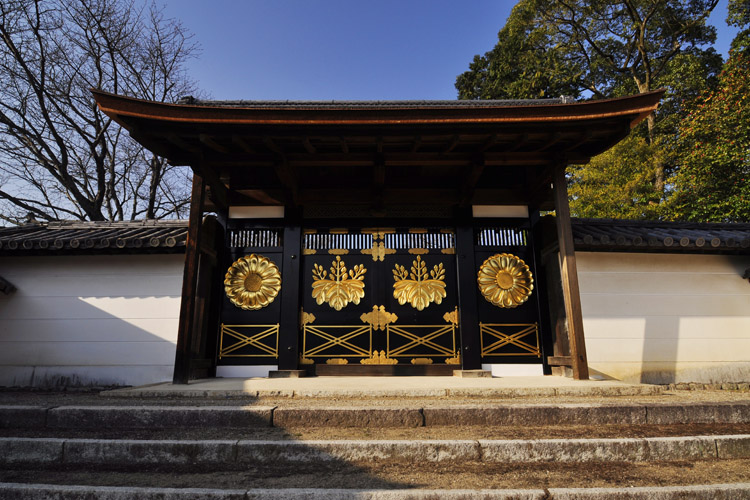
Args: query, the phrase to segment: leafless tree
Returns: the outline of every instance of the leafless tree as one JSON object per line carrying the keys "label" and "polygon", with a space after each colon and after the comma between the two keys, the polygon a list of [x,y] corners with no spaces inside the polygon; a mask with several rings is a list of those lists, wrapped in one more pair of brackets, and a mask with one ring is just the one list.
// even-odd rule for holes
{"label": "leafless tree", "polygon": [[137,0],[2,0],[0,6],[0,219],[16,224],[29,215],[39,220],[79,219],[100,220],[177,217],[186,213],[189,193],[188,171],[176,168],[139,146],[120,127],[99,111],[89,90],[95,88],[151,100],[173,102],[182,96],[196,93],[195,84],[185,74],[186,61],[197,55],[198,48],[179,21],[167,18],[155,4],[144,5]]}

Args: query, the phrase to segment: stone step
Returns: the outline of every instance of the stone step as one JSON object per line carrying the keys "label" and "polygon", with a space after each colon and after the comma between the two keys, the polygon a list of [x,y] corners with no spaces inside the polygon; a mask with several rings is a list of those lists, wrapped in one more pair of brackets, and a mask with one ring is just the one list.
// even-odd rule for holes
{"label": "stone step", "polygon": [[584,425],[588,424],[607,425],[738,424],[750,424],[750,401],[699,403],[619,403],[519,404],[445,405],[422,407],[417,405],[405,407],[339,405],[335,406],[129,406],[62,406],[54,407],[11,405],[0,406],[0,429],[90,429],[100,427],[110,429],[138,429],[193,428],[324,427],[411,428],[429,426],[485,426]]}
{"label": "stone step", "polygon": [[263,441],[255,440],[132,440],[29,438],[0,438],[0,464],[9,465],[17,464],[90,466],[94,467],[111,466],[189,465],[224,466],[336,462],[357,463],[418,463],[461,462],[491,463],[602,462],[640,462],[750,459],[750,434],[725,436],[693,436],[645,438],[590,439],[488,440],[332,440],[306,441],[284,440]]}
{"label": "stone step", "polygon": [[268,489],[238,489],[234,490],[125,487],[0,483],[0,492],[5,500],[25,500],[31,498],[53,498],[57,500],[101,499],[118,500],[250,500],[258,499],[279,500],[430,500],[438,499],[453,500],[631,500],[647,498],[655,500],[750,500],[750,483],[698,485],[661,487],[610,488],[564,488],[501,490],[481,489],[443,490],[427,489],[399,489],[381,490],[290,488]]}

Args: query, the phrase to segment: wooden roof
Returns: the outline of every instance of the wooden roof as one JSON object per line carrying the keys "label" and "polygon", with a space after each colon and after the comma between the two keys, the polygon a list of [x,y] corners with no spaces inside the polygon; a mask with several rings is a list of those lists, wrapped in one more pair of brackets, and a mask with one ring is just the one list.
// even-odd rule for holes
{"label": "wooden roof", "polygon": [[606,100],[569,102],[565,99],[517,101],[336,101],[314,102],[284,101],[187,101],[177,104],[158,103],[93,91],[100,109],[128,130],[133,138],[176,165],[189,165],[209,182],[212,199],[219,204],[361,204],[379,206],[398,203],[463,205],[476,204],[511,204],[549,201],[549,169],[560,164],[584,163],[625,137],[632,127],[655,110],[664,91]]}

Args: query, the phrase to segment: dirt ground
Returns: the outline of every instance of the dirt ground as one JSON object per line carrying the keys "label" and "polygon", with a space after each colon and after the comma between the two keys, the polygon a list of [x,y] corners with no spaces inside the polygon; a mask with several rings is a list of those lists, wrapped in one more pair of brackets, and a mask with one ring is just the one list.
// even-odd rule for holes
{"label": "dirt ground", "polygon": [[446,489],[484,489],[592,487],[669,486],[700,484],[742,483],[750,481],[750,460],[709,460],[690,462],[639,463],[591,463],[579,464],[557,463],[517,464],[449,463],[409,464],[390,463],[386,464],[327,463],[301,464],[292,467],[282,466],[245,467],[234,470],[207,471],[206,467],[184,468],[155,467],[147,472],[128,471],[123,469],[87,470],[68,468],[37,470],[0,470],[0,481],[54,484],[78,484],[114,486],[239,489],[260,488],[342,488],[365,489],[427,488]]}

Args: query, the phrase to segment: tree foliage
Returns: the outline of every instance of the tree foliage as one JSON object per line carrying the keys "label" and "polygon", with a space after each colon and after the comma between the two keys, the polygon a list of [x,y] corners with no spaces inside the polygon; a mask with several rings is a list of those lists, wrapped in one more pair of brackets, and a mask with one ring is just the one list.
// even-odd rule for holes
{"label": "tree foliage", "polygon": [[[571,208],[576,215],[615,217],[655,217],[659,204],[666,195],[666,179],[674,172],[676,161],[673,144],[681,121],[687,113],[686,105],[714,85],[723,61],[710,45],[715,41],[715,28],[704,23],[719,0],[520,0],[498,36],[498,45],[482,56],[476,56],[468,71],[458,76],[456,84],[461,99],[552,97],[563,93],[575,96],[612,97],[646,92],[660,88],[667,89],[660,109],[633,133],[642,140],[633,137],[626,143],[634,148],[631,152],[622,146],[616,149],[621,155],[609,153],[595,159],[583,169],[577,167],[571,178],[570,192],[577,193]],[[611,176],[618,182],[601,182]]]}
{"label": "tree foliage", "polygon": [[481,56],[476,56],[469,70],[458,77],[456,84],[461,99],[536,97],[541,93],[547,96],[560,95],[551,89],[558,87],[570,89],[571,96],[587,91],[598,97],[614,97],[628,93],[654,91],[658,79],[669,72],[669,65],[676,56],[687,53],[699,55],[702,47],[715,41],[715,29],[705,24],[705,20],[719,0],[678,0],[667,2],[659,0],[521,0],[515,7],[498,36],[499,40],[494,49]]}
{"label": "tree foliage", "polygon": [[658,144],[650,143],[644,138],[637,135],[631,135],[606,152],[592,159],[590,163],[585,165],[573,165],[569,170],[569,191],[571,212],[580,217],[600,218],[653,219],[658,218],[660,207],[660,193],[655,189],[653,181],[659,166],[663,161],[664,150]]}
{"label": "tree foliage", "polygon": [[170,101],[195,92],[194,84],[184,75],[185,62],[196,54],[196,46],[179,22],[166,18],[153,4],[144,7],[132,0],[4,0],[0,5],[0,218],[16,223],[27,214],[42,220],[70,219],[111,220],[173,216],[182,214],[187,206],[188,188],[186,172],[177,170],[142,148],[98,110],[89,89],[93,88],[158,101]]}
{"label": "tree foliage", "polygon": [[564,95],[579,97],[581,90],[579,83],[580,69],[577,65],[569,63],[564,52],[548,49],[556,43],[552,40],[553,30],[538,22],[538,11],[542,2],[535,0],[522,0],[513,9],[505,25],[498,34],[499,41],[493,49],[482,56],[475,56],[467,71],[457,77],[456,86],[460,99],[505,99],[548,98]]}
{"label": "tree foliage", "polygon": [[720,76],[718,88],[697,100],[692,112],[682,124],[677,145],[680,165],[673,179],[674,193],[667,205],[667,213],[670,218],[695,221],[750,221],[750,84],[747,79],[750,72],[750,49],[733,51]]}

